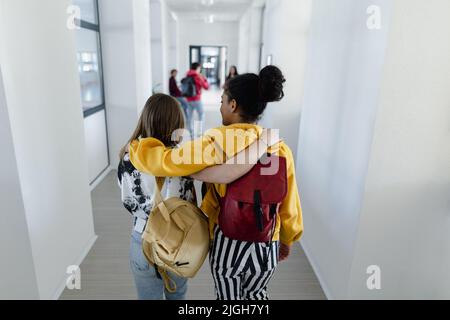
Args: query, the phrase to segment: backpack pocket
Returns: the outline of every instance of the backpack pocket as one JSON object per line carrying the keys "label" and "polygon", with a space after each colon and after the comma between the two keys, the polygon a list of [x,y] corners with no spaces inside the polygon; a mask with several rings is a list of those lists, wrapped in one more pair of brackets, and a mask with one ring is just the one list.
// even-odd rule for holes
{"label": "backpack pocket", "polygon": [[278,161],[278,171],[272,175],[264,175],[262,168],[272,165],[270,162],[265,165],[259,163],[246,175],[227,186],[226,196],[220,199],[220,203],[219,226],[225,236],[232,239],[251,242],[270,242],[272,239],[277,215],[279,208],[287,193],[287,178],[286,159],[271,155],[270,161]]}

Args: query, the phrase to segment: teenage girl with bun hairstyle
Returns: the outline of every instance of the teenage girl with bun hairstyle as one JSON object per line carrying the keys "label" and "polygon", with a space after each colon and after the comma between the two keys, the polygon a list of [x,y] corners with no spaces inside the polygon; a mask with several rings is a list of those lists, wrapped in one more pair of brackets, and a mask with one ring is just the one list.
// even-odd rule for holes
{"label": "teenage girl with bun hairstyle", "polygon": [[[224,126],[206,132],[201,138],[185,143],[179,147],[184,155],[190,155],[193,160],[181,163],[174,161],[176,157],[173,150],[166,148],[158,139],[150,138],[133,141],[130,145],[130,159],[138,170],[158,176],[191,176],[202,181],[207,181],[208,171],[213,170],[215,165],[224,163],[222,155],[229,159],[249,146],[263,135],[263,129],[256,124],[262,116],[269,102],[279,101],[284,97],[283,86],[285,79],[280,69],[274,66],[266,66],[258,75],[250,73],[237,76],[229,80],[225,85],[220,109]],[[283,261],[289,256],[293,243],[299,240],[303,232],[302,214],[296,179],[293,155],[290,149],[283,141],[275,147],[270,147],[267,152],[285,159],[286,167],[287,192],[278,209],[270,242],[247,242],[226,237],[219,226],[219,214],[221,210],[221,198],[226,196],[227,184],[211,184],[202,202],[201,208],[209,218],[211,240],[210,263],[218,300],[268,300],[267,286],[275,271],[279,261]]]}

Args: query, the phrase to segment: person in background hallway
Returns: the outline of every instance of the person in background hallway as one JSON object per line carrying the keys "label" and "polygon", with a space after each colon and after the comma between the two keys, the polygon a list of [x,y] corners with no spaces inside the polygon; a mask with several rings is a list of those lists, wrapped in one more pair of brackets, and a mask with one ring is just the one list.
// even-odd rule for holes
{"label": "person in background hallway", "polygon": [[[201,65],[198,63],[193,63],[190,69],[187,74],[187,77],[191,77],[194,78],[196,89],[196,96],[186,98],[189,103],[188,114],[187,118],[189,122],[188,124],[188,128],[190,131],[193,138],[195,134],[194,129],[194,110],[198,115],[199,121],[201,126],[203,126],[204,120],[204,109],[202,101],[202,89],[209,90],[209,84],[207,80],[201,73]],[[203,128],[201,127],[198,133],[199,135]]]}
{"label": "person in background hallway", "polygon": [[186,118],[186,122],[189,123],[188,114],[189,105],[185,97],[183,97],[182,93],[178,86],[176,78],[178,73],[179,72],[175,69],[174,68],[171,72],[171,76],[169,82],[169,87],[170,95],[175,98],[179,101],[183,110],[184,114]]}
{"label": "person in background hallway", "polygon": [[231,66],[229,72],[228,77],[227,75],[226,81],[227,81],[239,75],[238,70],[237,72],[237,67],[235,66]]}
{"label": "person in background hallway", "polygon": [[[237,67],[233,65],[233,66],[230,67],[229,73],[227,77],[226,78],[226,82],[235,77],[239,75],[237,69]],[[223,84],[221,88],[224,89],[225,89],[225,84]]]}

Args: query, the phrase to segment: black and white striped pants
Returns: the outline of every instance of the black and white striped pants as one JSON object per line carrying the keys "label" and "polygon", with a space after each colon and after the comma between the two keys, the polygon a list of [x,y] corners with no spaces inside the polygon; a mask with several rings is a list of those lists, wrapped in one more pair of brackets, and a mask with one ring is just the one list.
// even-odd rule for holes
{"label": "black and white striped pants", "polygon": [[278,264],[279,248],[279,243],[274,241],[272,244],[266,243],[257,243],[228,239],[217,226],[214,233],[214,239],[210,253],[210,263],[212,275],[215,283],[215,289],[218,300],[268,300],[267,290],[267,286],[275,271]]}

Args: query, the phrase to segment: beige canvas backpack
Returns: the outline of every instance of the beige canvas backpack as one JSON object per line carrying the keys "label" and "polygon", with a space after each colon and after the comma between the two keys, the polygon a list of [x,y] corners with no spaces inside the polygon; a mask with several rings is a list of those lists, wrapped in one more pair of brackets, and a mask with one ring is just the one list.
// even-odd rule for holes
{"label": "beige canvas backpack", "polygon": [[144,255],[150,264],[156,268],[164,281],[166,289],[170,292],[176,292],[176,287],[175,282],[168,277],[167,270],[181,277],[188,278],[193,278],[202,266],[208,254],[210,243],[208,224],[207,218],[201,210],[195,205],[189,202],[176,197],[164,200],[161,195],[161,189],[164,182],[164,178],[156,178],[154,206],[149,216],[142,238],[142,247]]}

